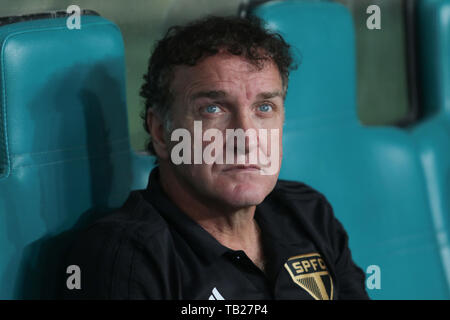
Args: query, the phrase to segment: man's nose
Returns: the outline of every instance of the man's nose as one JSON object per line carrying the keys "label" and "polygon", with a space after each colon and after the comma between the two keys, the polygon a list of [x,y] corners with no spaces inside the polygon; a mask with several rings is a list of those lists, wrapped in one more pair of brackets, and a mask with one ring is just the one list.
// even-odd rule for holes
{"label": "man's nose", "polygon": [[236,150],[240,153],[248,154],[255,148],[257,148],[259,139],[258,136],[258,129],[255,123],[250,114],[246,112],[240,112],[235,115],[234,124],[234,129],[240,129],[244,131],[245,139],[242,144],[238,142],[240,141],[235,141],[235,149],[240,148],[244,145],[244,150]]}
{"label": "man's nose", "polygon": [[240,111],[240,112],[235,113],[234,118],[234,127],[237,129],[242,129],[245,131],[249,129],[254,129],[254,125],[253,121],[248,113],[244,111]]}

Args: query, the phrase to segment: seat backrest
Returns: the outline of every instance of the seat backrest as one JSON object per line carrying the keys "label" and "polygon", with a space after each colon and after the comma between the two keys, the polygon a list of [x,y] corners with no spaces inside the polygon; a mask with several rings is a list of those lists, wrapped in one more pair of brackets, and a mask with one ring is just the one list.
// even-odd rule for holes
{"label": "seat backrest", "polygon": [[[414,142],[408,133],[396,128],[360,126],[356,116],[354,30],[351,15],[343,5],[330,2],[292,0],[268,2],[255,8],[253,13],[266,21],[268,28],[278,31],[299,51],[301,58],[300,68],[291,75],[286,102],[286,127],[284,135],[281,178],[305,182],[323,193],[330,201],[337,217],[343,224],[349,235],[349,243],[355,260],[364,270],[371,265],[378,265],[381,271],[381,288],[367,291],[372,298],[389,299],[411,299],[448,298],[449,294],[432,222],[424,176]],[[424,269],[429,271],[424,277]]]}
{"label": "seat backrest", "polygon": [[417,4],[417,22],[419,55],[421,106],[424,114],[422,121],[408,128],[417,144],[423,169],[425,173],[427,189],[430,196],[430,205],[436,234],[441,251],[442,258],[447,277],[447,282],[450,287],[450,0],[419,0]]}
{"label": "seat backrest", "polygon": [[[66,18],[44,18],[8,24],[0,27],[0,203],[0,299],[25,298],[55,298],[55,288],[66,281],[54,277],[65,266],[58,265],[75,228],[113,208],[121,206],[131,189],[144,187],[148,173],[153,164],[152,159],[137,158],[131,151],[129,142],[125,90],[125,70],[123,41],[118,27],[102,17],[93,15],[82,15],[81,20],[81,29],[67,29]],[[139,171],[134,169],[135,163],[140,163]]]}

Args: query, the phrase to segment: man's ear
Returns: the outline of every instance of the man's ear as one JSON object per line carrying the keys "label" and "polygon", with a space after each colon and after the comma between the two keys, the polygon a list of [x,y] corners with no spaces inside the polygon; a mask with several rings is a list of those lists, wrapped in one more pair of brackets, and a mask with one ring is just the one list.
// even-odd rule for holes
{"label": "man's ear", "polygon": [[151,137],[152,144],[156,154],[158,158],[163,159],[168,159],[169,155],[168,145],[166,143],[165,129],[163,123],[159,115],[155,114],[153,110],[149,109],[147,113],[146,121]]}

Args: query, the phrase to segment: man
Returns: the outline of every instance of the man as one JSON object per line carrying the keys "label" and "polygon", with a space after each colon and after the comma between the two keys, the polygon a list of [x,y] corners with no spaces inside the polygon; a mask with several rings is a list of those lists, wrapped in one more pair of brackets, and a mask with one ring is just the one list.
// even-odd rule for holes
{"label": "man", "polygon": [[[333,215],[332,208],[323,195],[301,183],[277,180],[282,156],[282,133],[284,118],[284,100],[287,92],[289,72],[294,67],[289,45],[280,36],[266,31],[257,19],[210,17],[182,27],[172,28],[154,49],[141,93],[146,102],[145,127],[151,138],[148,148],[157,158],[158,166],[151,172],[147,189],[132,192],[122,208],[93,224],[74,246],[68,262],[81,267],[81,290],[67,290],[68,297],[113,299],[365,299],[364,274],[352,260],[345,231]],[[235,131],[246,132],[243,138]]]}

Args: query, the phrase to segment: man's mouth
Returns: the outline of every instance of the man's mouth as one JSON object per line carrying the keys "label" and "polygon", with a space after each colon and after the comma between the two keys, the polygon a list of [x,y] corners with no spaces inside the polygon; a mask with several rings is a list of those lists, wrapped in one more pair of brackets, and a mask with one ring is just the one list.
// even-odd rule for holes
{"label": "man's mouth", "polygon": [[259,172],[260,171],[260,167],[257,165],[232,165],[234,166],[229,166],[223,170],[224,172],[237,171],[255,171]]}

